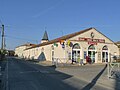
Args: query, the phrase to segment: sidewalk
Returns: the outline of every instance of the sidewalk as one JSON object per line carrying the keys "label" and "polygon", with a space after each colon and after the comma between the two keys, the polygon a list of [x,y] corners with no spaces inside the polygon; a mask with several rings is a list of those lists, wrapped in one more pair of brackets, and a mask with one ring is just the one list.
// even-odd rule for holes
{"label": "sidewalk", "polygon": [[[62,67],[57,67],[56,70],[61,72],[64,73],[71,75],[81,80],[88,82],[88,84],[90,83],[104,87],[107,87],[108,89],[115,90],[120,90],[120,85],[119,87],[120,83],[120,80],[113,79],[109,79],[107,76],[107,67],[105,67],[105,64],[94,64],[90,65],[86,65],[82,66],[74,65],[70,65],[67,67],[68,66]],[[45,62],[39,62],[38,64],[46,66],[48,66],[52,65],[52,63],[48,61],[43,61]]]}

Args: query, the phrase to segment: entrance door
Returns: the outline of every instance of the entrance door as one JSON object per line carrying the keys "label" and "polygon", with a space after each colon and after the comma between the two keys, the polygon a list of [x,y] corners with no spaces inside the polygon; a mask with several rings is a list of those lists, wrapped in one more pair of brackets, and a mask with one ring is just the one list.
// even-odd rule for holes
{"label": "entrance door", "polygon": [[102,62],[108,62],[108,49],[106,45],[102,48]]}
{"label": "entrance door", "polygon": [[76,62],[78,61],[79,58],[80,60],[80,47],[78,43],[77,43],[73,45],[72,56],[72,60]]}
{"label": "entrance door", "polygon": [[88,49],[88,56],[90,57],[91,61],[91,63],[94,63],[95,61],[95,47],[92,45],[90,45]]}
{"label": "entrance door", "polygon": [[108,52],[102,52],[102,62],[108,62]]}
{"label": "entrance door", "polygon": [[78,50],[73,50],[72,57],[73,55],[73,59],[76,63],[80,57],[80,51]]}
{"label": "entrance door", "polygon": [[95,61],[95,51],[88,51],[88,54],[91,60],[91,63],[94,63]]}

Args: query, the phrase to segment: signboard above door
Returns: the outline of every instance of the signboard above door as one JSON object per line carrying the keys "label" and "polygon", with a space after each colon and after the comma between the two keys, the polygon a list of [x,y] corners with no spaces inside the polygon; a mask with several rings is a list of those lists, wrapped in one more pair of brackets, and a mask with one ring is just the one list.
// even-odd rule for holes
{"label": "signboard above door", "polygon": [[87,38],[79,37],[78,40],[81,41],[91,42],[100,43],[105,43],[105,39],[99,39]]}

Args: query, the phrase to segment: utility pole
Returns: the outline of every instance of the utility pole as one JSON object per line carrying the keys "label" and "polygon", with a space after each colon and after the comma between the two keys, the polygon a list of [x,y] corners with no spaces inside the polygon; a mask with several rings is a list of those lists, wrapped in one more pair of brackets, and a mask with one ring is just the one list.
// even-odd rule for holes
{"label": "utility pole", "polygon": [[5,57],[5,50],[4,52],[5,49],[4,44],[5,46],[4,35],[4,25],[2,23],[2,30],[1,34],[2,32],[2,36],[1,49],[1,55],[0,59],[3,60]]}
{"label": "utility pole", "polygon": [[1,48],[2,52],[5,48],[4,47],[4,25],[2,23],[2,37]]}

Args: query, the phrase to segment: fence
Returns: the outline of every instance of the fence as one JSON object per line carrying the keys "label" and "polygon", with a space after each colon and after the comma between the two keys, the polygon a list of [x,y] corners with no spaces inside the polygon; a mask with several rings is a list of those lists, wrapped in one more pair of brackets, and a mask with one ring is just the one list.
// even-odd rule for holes
{"label": "fence", "polygon": [[70,60],[67,58],[55,58],[52,60],[52,64],[56,66],[65,66],[70,65],[71,60]]}
{"label": "fence", "polygon": [[116,78],[120,79],[120,63],[108,63],[108,78]]}

